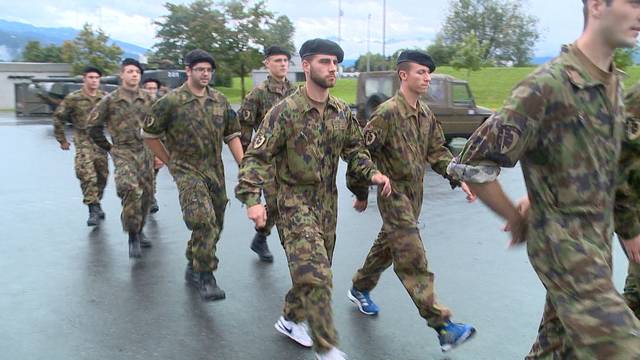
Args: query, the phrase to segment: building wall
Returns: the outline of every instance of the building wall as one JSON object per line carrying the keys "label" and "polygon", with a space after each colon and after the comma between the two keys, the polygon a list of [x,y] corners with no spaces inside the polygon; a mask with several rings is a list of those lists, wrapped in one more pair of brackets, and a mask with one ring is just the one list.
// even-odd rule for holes
{"label": "building wall", "polygon": [[64,77],[70,76],[71,70],[71,65],[62,63],[36,63],[14,62],[0,62],[0,109],[14,109],[15,103],[14,84],[25,82],[29,82],[30,78]]}
{"label": "building wall", "polygon": [[[290,61],[289,71],[287,75],[288,80],[293,83],[298,82],[304,81],[304,72],[301,65],[302,61],[299,55],[294,55]],[[252,71],[252,75],[253,87],[255,87],[261,83],[267,78],[268,72],[265,68],[261,68]]]}

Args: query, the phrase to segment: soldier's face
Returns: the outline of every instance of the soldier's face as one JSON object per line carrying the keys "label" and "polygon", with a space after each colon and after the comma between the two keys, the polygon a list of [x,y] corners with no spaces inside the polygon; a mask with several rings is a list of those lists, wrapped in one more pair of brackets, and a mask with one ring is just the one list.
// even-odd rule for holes
{"label": "soldier's face", "polygon": [[85,87],[90,90],[96,90],[99,88],[100,84],[100,80],[101,76],[97,73],[93,72],[88,72],[90,73],[86,73],[83,77],[83,82]]}
{"label": "soldier's face", "polygon": [[277,78],[281,78],[285,77],[288,71],[289,65],[289,58],[285,55],[273,55],[268,57],[265,61],[265,66],[271,75]]}
{"label": "soldier's face", "polygon": [[198,88],[202,88],[207,86],[211,80],[214,71],[210,63],[206,62],[198,63],[192,65],[192,67],[186,66],[186,72],[191,86]]}
{"label": "soldier's face", "polygon": [[143,85],[144,90],[145,90],[155,97],[157,95],[158,91],[158,85],[153,81],[149,81]]}
{"label": "soldier's face", "polygon": [[400,77],[402,81],[406,83],[407,89],[413,92],[420,94],[425,94],[429,86],[431,80],[430,69],[426,66],[415,63],[409,63],[410,66],[408,70],[400,72]]}
{"label": "soldier's face", "polygon": [[323,88],[330,88],[335,86],[337,79],[338,61],[336,55],[329,55],[320,54],[312,56],[310,59],[303,60],[303,68],[309,80],[314,82],[317,85]]}
{"label": "soldier's face", "polygon": [[617,47],[630,48],[636,46],[638,35],[640,32],[640,0],[613,0],[610,5],[606,5],[605,0],[600,1],[595,1],[593,7],[594,16],[600,20],[600,28],[607,43],[613,47]]}
{"label": "soldier's face", "polygon": [[121,69],[120,76],[123,85],[130,88],[135,88],[139,86],[140,79],[141,75],[141,71],[137,66],[133,65],[126,65]]}

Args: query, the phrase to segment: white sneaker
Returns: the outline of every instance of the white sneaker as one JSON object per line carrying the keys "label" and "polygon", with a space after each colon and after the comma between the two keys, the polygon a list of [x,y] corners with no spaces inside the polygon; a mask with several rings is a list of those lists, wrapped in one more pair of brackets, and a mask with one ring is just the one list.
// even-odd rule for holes
{"label": "white sneaker", "polygon": [[316,357],[317,360],[347,360],[346,354],[334,347],[327,352],[323,353],[315,353]]}
{"label": "white sneaker", "polygon": [[306,328],[303,324],[299,324],[286,320],[282,315],[274,325],[275,328],[281,333],[287,336],[299,344],[305,347],[312,347],[313,342],[308,333]]}

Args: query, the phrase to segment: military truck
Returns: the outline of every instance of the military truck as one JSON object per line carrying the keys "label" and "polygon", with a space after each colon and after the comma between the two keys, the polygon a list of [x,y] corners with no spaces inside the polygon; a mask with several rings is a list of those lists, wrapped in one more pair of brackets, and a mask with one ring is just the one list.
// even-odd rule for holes
{"label": "military truck", "polygon": [[[82,87],[82,76],[70,77],[32,78],[29,82],[19,83],[15,84],[15,111],[16,115],[21,117],[28,116],[51,116],[64,97],[68,94]],[[171,89],[178,87],[186,81],[186,73],[182,70],[146,70],[143,75],[141,81],[143,81],[148,78],[155,78]],[[118,86],[120,78],[116,75],[101,77],[101,89],[108,92],[115,90]]]}
{"label": "military truck", "polygon": [[[461,137],[465,138],[472,134],[479,125],[492,115],[492,110],[477,106],[467,81],[457,79],[447,74],[431,74],[432,78],[427,94],[420,98],[425,101],[443,127],[445,137],[449,140],[455,137]],[[378,71],[376,72],[360,73],[358,78],[356,104],[356,116],[359,122],[363,127],[377,106],[395,94],[400,85],[400,79],[395,71]]]}

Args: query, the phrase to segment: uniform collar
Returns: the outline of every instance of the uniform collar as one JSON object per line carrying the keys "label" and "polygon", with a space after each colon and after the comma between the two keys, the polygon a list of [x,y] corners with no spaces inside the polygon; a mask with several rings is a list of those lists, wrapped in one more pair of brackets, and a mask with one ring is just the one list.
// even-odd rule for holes
{"label": "uniform collar", "polygon": [[268,75],[266,80],[265,81],[265,85],[267,89],[271,92],[276,93],[283,95],[285,94],[287,90],[291,87],[289,80],[288,80],[285,76],[284,81],[278,81],[270,75]]}
{"label": "uniform collar", "polygon": [[[315,109],[309,101],[307,97],[306,88],[306,84],[298,88],[294,94],[296,94],[299,96],[296,96],[297,102],[303,111],[305,113],[311,110],[311,109]],[[333,108],[336,112],[340,110],[339,100],[335,97],[330,94],[329,95],[327,103],[327,107]]]}
{"label": "uniform collar", "polygon": [[[180,100],[180,102],[184,104],[188,103],[192,101],[198,100],[198,98],[188,87],[186,82],[179,87],[176,91]],[[207,85],[205,94],[205,98],[213,100],[213,90]]]}
{"label": "uniform collar", "polygon": [[[120,87],[112,94],[114,94],[115,100],[122,100],[127,101],[130,99],[123,93],[127,90],[125,90],[121,87]],[[147,95],[141,88],[138,88],[137,92],[135,94],[134,101],[140,99],[144,101]]]}
{"label": "uniform collar", "polygon": [[413,109],[408,103],[405,97],[399,89],[395,96],[396,101],[398,104],[398,108],[401,118],[407,118],[416,114],[416,111],[422,115],[426,115],[426,111],[419,97],[416,105],[416,109]]}
{"label": "uniform collar", "polygon": [[[562,45],[560,56],[563,60],[566,67],[566,72],[569,80],[572,84],[581,89],[588,87],[592,87],[600,85],[605,85],[598,79],[593,78],[585,68],[581,60],[572,48],[576,46],[575,44],[569,45]],[[612,71],[617,78],[621,79],[627,75],[622,71],[617,69],[614,63],[612,63]]]}

